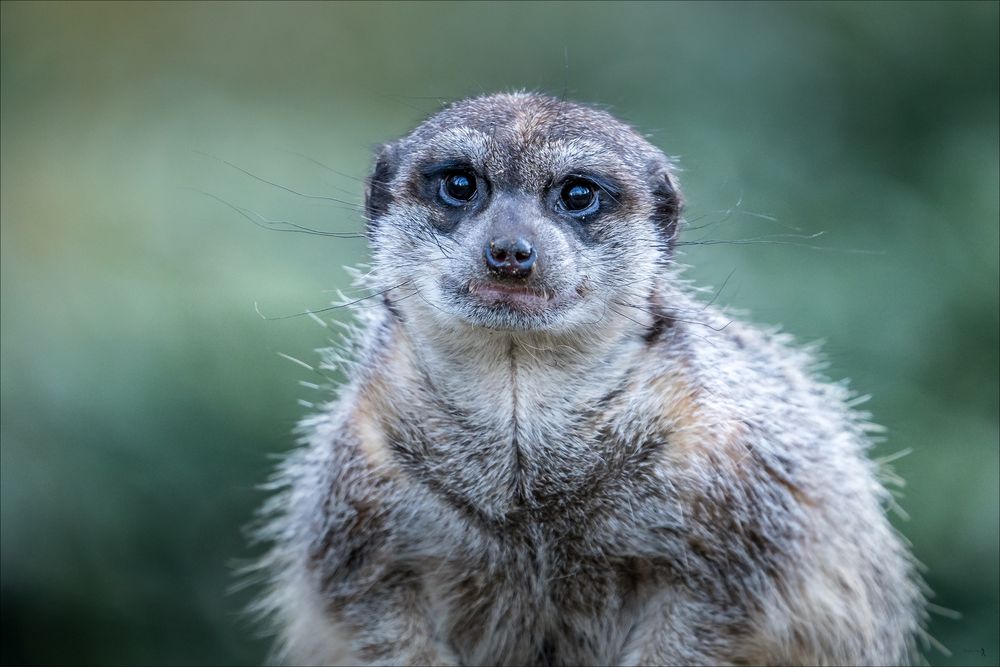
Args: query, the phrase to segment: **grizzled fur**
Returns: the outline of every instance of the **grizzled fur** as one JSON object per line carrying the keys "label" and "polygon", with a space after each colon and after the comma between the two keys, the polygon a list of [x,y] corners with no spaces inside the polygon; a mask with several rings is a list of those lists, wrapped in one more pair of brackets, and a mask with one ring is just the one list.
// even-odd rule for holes
{"label": "grizzled fur", "polygon": [[[792,346],[786,336],[734,322],[700,301],[672,264],[681,203],[670,161],[633,130],[601,111],[533,94],[507,94],[467,100],[448,107],[381,151],[369,182],[366,204],[375,267],[364,284],[385,296],[382,305],[367,312],[349,382],[323,411],[303,424],[304,445],[282,466],[265,536],[274,544],[266,563],[272,587],[265,604],[279,625],[282,658],[295,663],[579,665],[752,664],[895,664],[908,659],[923,611],[909,553],[883,514],[890,500],[866,454],[871,426],[850,407],[847,389],[818,379],[811,355]],[[484,291],[483,244],[510,230],[534,238],[539,264],[526,286],[533,301],[513,306]],[[600,185],[600,210],[584,219],[571,219],[554,203],[566,179],[583,176]],[[479,197],[465,206],[445,206],[437,195],[442,172],[460,165],[479,178]]]}

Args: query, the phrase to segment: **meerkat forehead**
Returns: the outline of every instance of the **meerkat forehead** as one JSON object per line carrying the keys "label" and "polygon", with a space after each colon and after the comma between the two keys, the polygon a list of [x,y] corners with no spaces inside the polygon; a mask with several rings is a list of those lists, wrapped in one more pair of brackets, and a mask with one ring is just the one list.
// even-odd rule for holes
{"label": "meerkat forehead", "polygon": [[663,153],[630,127],[604,111],[571,102],[537,94],[513,93],[473,98],[454,103],[429,118],[401,141],[414,166],[451,161],[468,164],[496,177],[525,182],[537,182],[583,170],[614,174],[618,179],[640,180],[649,173],[669,164]]}

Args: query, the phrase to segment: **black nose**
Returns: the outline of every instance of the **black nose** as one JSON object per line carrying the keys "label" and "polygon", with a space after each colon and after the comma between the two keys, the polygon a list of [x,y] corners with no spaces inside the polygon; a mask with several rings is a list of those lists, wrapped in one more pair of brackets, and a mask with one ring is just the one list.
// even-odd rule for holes
{"label": "black nose", "polygon": [[501,277],[510,278],[525,278],[530,274],[537,257],[535,250],[530,242],[523,238],[497,238],[488,242],[484,248],[484,258],[490,271]]}

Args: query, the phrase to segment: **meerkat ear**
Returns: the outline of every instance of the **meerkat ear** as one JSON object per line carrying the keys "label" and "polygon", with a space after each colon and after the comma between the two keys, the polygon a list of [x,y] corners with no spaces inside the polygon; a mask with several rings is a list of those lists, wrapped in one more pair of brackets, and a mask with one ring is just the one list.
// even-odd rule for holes
{"label": "meerkat ear", "polygon": [[378,151],[374,166],[365,183],[365,201],[364,208],[369,230],[373,230],[378,225],[378,219],[386,213],[393,199],[390,183],[396,172],[397,166],[397,153],[396,146],[392,143],[383,145]]}
{"label": "meerkat ear", "polygon": [[678,187],[676,177],[669,166],[660,166],[653,175],[654,218],[666,238],[668,245],[672,248],[678,235],[684,203],[683,198]]}

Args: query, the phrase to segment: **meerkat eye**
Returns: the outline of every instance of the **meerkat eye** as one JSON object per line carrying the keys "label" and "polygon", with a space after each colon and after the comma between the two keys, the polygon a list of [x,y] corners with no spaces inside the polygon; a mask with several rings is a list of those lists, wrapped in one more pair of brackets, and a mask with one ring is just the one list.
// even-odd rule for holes
{"label": "meerkat eye", "polygon": [[464,171],[454,171],[445,174],[441,181],[440,192],[441,199],[450,205],[459,206],[471,200],[475,195],[477,190],[476,179],[475,175],[470,172]]}
{"label": "meerkat eye", "polygon": [[586,181],[575,179],[567,182],[563,187],[560,194],[560,206],[566,211],[572,214],[579,215],[590,213],[596,210],[598,202],[598,192],[596,187]]}

